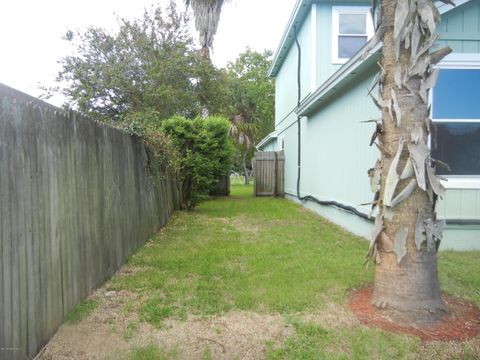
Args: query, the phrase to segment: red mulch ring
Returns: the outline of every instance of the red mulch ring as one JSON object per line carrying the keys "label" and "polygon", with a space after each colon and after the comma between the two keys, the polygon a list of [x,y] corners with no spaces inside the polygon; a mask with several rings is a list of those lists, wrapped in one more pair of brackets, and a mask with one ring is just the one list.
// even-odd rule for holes
{"label": "red mulch ring", "polygon": [[449,313],[440,320],[432,327],[420,328],[397,323],[393,322],[385,310],[379,310],[371,304],[372,286],[370,285],[360,289],[354,290],[351,295],[348,306],[355,314],[362,324],[375,326],[387,331],[416,336],[420,337],[423,341],[464,341],[476,337],[479,332],[480,324],[480,309],[475,305],[451,296],[445,294],[441,297],[447,305]]}

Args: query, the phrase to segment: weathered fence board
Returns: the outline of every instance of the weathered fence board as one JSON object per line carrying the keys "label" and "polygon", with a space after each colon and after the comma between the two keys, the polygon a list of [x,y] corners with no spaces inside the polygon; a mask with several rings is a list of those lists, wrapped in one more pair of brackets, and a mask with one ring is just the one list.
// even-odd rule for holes
{"label": "weathered fence board", "polygon": [[73,112],[66,112],[0,84],[0,336],[0,360],[32,358],[55,332],[71,309],[113,274],[133,251],[166,223],[175,208],[179,207],[178,185],[169,179],[149,177],[146,152],[142,144],[120,130],[100,124]]}
{"label": "weathered fence board", "polygon": [[255,174],[254,188],[255,196],[278,196],[282,197],[284,194],[284,163],[285,159],[283,151],[266,151],[264,152],[256,152],[254,158],[254,176]]}

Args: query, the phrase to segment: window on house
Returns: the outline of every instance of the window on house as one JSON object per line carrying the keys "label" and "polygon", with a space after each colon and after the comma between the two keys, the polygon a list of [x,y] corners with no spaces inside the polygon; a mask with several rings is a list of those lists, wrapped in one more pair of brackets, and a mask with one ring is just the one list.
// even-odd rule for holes
{"label": "window on house", "polygon": [[480,69],[456,69],[441,69],[437,83],[432,93],[432,118],[436,125],[437,131],[436,144],[432,143],[432,157],[448,164],[452,171],[437,167],[437,173],[448,176],[469,177],[480,177],[480,105],[477,88],[480,83]]}
{"label": "window on house", "polygon": [[332,22],[333,27],[332,32],[333,36],[332,41],[332,63],[344,63],[359,51],[373,35],[374,32],[370,12],[368,7],[333,7]]}

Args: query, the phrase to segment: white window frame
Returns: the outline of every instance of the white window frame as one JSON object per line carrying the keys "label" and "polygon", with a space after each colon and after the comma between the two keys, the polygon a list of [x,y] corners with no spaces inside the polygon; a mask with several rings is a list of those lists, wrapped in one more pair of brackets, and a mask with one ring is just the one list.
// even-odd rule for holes
{"label": "white window frame", "polygon": [[373,37],[374,33],[374,29],[373,22],[370,10],[370,7],[362,6],[333,6],[332,9],[332,64],[343,64],[347,62],[350,58],[338,58],[338,39],[340,34],[339,31],[339,14],[366,14],[366,28],[367,42]]}
{"label": "white window frame", "polygon": [[[463,53],[461,54],[450,54],[437,65],[434,67],[441,69],[461,69],[480,70],[480,54],[476,53]],[[480,176],[448,175],[441,175],[449,181],[441,181],[445,188],[449,189],[480,189]],[[435,119],[433,116],[433,107],[434,109],[433,95],[434,89],[431,90],[429,95],[430,111],[430,117],[434,123],[466,123],[470,122],[475,123],[480,123],[480,119],[451,119],[445,118]]]}

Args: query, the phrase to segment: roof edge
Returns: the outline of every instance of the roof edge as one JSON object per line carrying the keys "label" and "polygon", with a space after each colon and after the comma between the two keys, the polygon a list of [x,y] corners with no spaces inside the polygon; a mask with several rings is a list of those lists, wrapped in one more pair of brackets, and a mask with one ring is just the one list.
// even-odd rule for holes
{"label": "roof edge", "polygon": [[449,4],[444,3],[440,0],[437,0],[437,5],[436,5],[438,10],[441,15],[445,13],[455,9],[460,6],[470,1],[472,0],[453,0],[453,1],[455,4],[455,6],[453,6]]}
{"label": "roof edge", "polygon": [[[270,67],[268,73],[268,77],[275,77],[278,73],[278,71],[281,67],[285,58],[281,56],[284,51],[287,51],[293,41],[292,32],[295,24],[299,22],[303,22],[303,15],[301,9],[302,10],[318,0],[297,0],[297,1],[284,31],[279,45],[275,53]],[[441,15],[457,8],[462,5],[471,1],[472,0],[453,0],[457,6],[443,3],[441,0],[434,0]]]}
{"label": "roof edge", "polygon": [[278,132],[275,130],[270,133],[261,140],[260,141],[255,147],[258,151],[260,147],[270,142],[270,140],[276,139],[278,136]]}
{"label": "roof edge", "polygon": [[299,15],[301,9],[311,4],[312,0],[297,0],[297,1],[284,31],[278,47],[274,55],[273,60],[268,72],[268,77],[275,77],[279,68],[280,64],[278,64],[282,50],[286,50],[290,46],[289,42],[293,41],[292,40],[290,35],[295,24],[295,23],[300,21]]}

